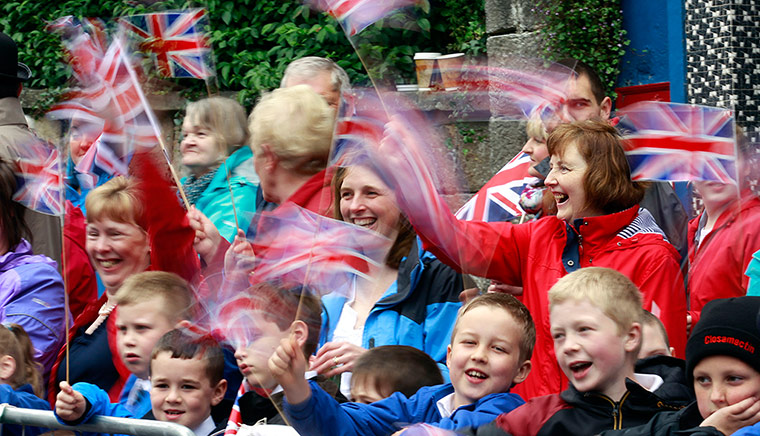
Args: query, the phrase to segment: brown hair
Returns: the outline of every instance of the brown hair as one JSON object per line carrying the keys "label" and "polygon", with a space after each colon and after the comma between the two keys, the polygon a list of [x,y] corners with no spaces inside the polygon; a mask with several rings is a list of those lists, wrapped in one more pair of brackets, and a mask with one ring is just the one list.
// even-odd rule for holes
{"label": "brown hair", "polygon": [[589,120],[562,124],[556,127],[547,139],[547,147],[551,156],[557,155],[562,156],[570,145],[574,145],[587,164],[587,171],[584,177],[583,184],[587,199],[587,206],[607,214],[618,212],[629,208],[641,202],[648,184],[632,181],[630,168],[617,130],[606,122]]}
{"label": "brown hair", "polygon": [[[280,331],[287,331],[295,320],[299,320],[305,323],[308,329],[307,339],[303,347],[304,356],[308,359],[316,350],[318,345],[322,321],[321,316],[321,302],[308,287],[300,285],[288,285],[276,282],[261,282],[248,288],[244,293],[252,297],[253,303],[251,307],[240,307],[239,310],[256,310],[262,314],[265,320],[276,324]],[[247,347],[247,344],[240,344]]]}
{"label": "brown hair", "polygon": [[377,391],[387,398],[394,392],[401,392],[407,397],[414,395],[421,387],[442,384],[443,380],[440,370],[437,364],[428,354],[414,347],[402,345],[387,345],[373,348],[362,354],[356,362],[353,368],[351,381],[352,385],[362,379],[373,383]]}
{"label": "brown hair", "polygon": [[17,189],[17,183],[13,165],[7,160],[0,158],[0,232],[7,240],[9,250],[19,244],[24,236],[31,237],[31,232],[24,219],[25,207],[12,199]]}
{"label": "brown hair", "polygon": [[159,340],[154,347],[151,354],[151,361],[155,359],[161,352],[167,352],[171,353],[171,358],[178,359],[198,359],[204,363],[205,367],[205,373],[209,380],[212,387],[218,384],[223,377],[225,363],[223,352],[217,341],[209,335],[200,335],[192,333],[179,329],[174,329],[164,334]]}
{"label": "brown hair", "polygon": [[640,321],[642,327],[646,325],[656,328],[660,332],[665,344],[666,348],[670,348],[669,338],[666,330],[661,320],[656,316],[650,312],[642,308],[642,311]]}
{"label": "brown hair", "polygon": [[504,309],[522,328],[523,334],[519,341],[520,357],[522,361],[528,360],[531,358],[536,339],[536,334],[535,325],[531,315],[527,307],[513,296],[505,293],[486,293],[473,299],[460,309],[452,331],[451,341],[453,342],[457,331],[458,324],[464,314],[477,307],[492,307]]}
{"label": "brown hair", "polygon": [[[398,225],[398,234],[386,257],[385,264],[391,268],[398,269],[403,258],[408,255],[416,237],[416,233],[405,215],[401,213]],[[334,218],[345,222],[345,220],[340,210],[340,201],[341,199],[340,192],[344,180],[348,174],[350,167],[338,167],[335,171],[332,181],[333,201],[333,212]]]}
{"label": "brown hair", "polygon": [[597,104],[601,105],[606,93],[604,85],[596,71],[589,65],[579,60],[572,58],[566,58],[555,62],[572,70],[576,78],[585,77],[589,80],[591,90]]}
{"label": "brown hair", "polygon": [[192,318],[190,313],[194,300],[194,294],[186,280],[176,274],[162,271],[146,271],[129,276],[114,295],[114,302],[120,306],[131,305],[143,302],[150,299],[160,298],[161,302],[160,306],[162,312],[171,323]]}
{"label": "brown hair", "polygon": [[[42,373],[44,369],[42,365],[34,359],[34,347],[26,331],[18,324],[12,323],[6,325],[7,329],[12,332],[19,345],[19,350],[23,359],[23,365],[19,366],[19,360],[14,357],[17,363],[16,374],[19,374],[23,380],[22,384],[27,383],[31,385],[35,394],[40,398],[44,398],[44,390],[42,377]],[[14,379],[17,377],[14,373]]]}
{"label": "brown hair", "polygon": [[88,223],[108,219],[118,222],[136,225],[145,230],[145,206],[142,200],[138,184],[133,179],[122,176],[117,176],[89,192],[85,201]]}

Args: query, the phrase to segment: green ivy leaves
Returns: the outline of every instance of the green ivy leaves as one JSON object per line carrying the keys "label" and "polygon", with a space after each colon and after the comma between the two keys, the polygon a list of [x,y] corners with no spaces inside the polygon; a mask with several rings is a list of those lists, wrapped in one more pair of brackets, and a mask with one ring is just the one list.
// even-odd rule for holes
{"label": "green ivy leaves", "polygon": [[[135,2],[128,3],[123,0],[65,0],[53,2],[42,2],[35,0],[6,0],[0,7],[0,28],[19,43],[19,58],[34,71],[29,87],[49,90],[50,97],[35,110],[39,113],[69,86],[70,72],[63,62],[63,52],[59,37],[45,30],[46,23],[67,15],[79,17],[99,17],[107,20],[119,16],[193,7],[206,7],[208,14],[220,90],[238,92],[241,103],[250,107],[261,92],[278,86],[285,67],[291,60],[308,55],[326,56],[336,60],[348,73],[354,84],[368,84],[367,72],[338,24],[333,18],[305,7],[300,0],[163,0],[148,6]],[[413,54],[418,51],[465,52],[472,54],[485,53],[485,17],[483,0],[429,0],[429,13],[420,10],[407,30],[371,26],[357,37],[359,51],[365,57],[374,77],[390,82],[409,81],[414,77]],[[191,79],[173,79],[186,97],[193,99],[203,97],[207,91],[202,81]]]}
{"label": "green ivy leaves", "polygon": [[620,61],[629,42],[622,24],[621,0],[540,0],[533,10],[544,23],[541,32],[545,45],[545,50],[548,57],[554,60],[566,57],[572,57],[584,61],[597,71],[605,85],[608,95],[615,98],[614,85],[620,70]]}

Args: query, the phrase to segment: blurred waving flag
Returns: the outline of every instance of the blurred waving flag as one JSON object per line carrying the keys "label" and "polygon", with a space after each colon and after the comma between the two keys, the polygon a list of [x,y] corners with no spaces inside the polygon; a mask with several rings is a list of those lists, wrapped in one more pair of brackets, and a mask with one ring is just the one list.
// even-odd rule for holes
{"label": "blurred waving flag", "polygon": [[736,184],[735,132],[734,119],[730,110],[723,108],[663,102],[642,102],[621,109],[617,114],[621,118],[618,127],[626,140],[625,145],[633,180],[659,180],[672,181],[709,180]]}
{"label": "blurred waving flag", "polygon": [[485,221],[489,222],[506,221],[525,213],[519,203],[521,194],[526,184],[535,180],[528,172],[531,162],[530,157],[526,154],[521,152],[511,160],[495,175],[466,203],[456,213],[457,218],[470,221]]}
{"label": "blurred waving flag", "polygon": [[361,150],[364,144],[369,144],[378,145],[383,137],[385,125],[383,121],[373,117],[358,115],[341,118],[337,121],[334,136],[334,148],[332,151],[331,164],[347,165],[350,163],[357,163],[356,160],[359,157],[357,153],[362,154]]}
{"label": "blurred waving flag", "polygon": [[16,162],[17,166],[16,174],[18,183],[18,187],[13,199],[21,203],[30,209],[43,213],[53,215],[61,215],[64,211],[61,191],[62,181],[62,175],[59,151],[40,140],[18,148],[19,157]]}
{"label": "blurred waving flag", "polygon": [[253,249],[255,253],[255,265],[251,280],[257,282],[277,280],[288,283],[295,283],[309,286],[321,295],[335,292],[347,295],[352,291],[353,277],[367,277],[371,267],[382,264],[389,241],[376,233],[345,222],[323,217],[290,203],[285,203],[271,212],[263,212],[259,220],[257,235],[253,242]]}
{"label": "blurred waving flag", "polygon": [[427,5],[426,0],[307,0],[306,2],[310,4],[315,8],[326,12],[338,20],[348,36],[354,36],[376,22],[390,15],[400,9],[405,7],[421,5]]}
{"label": "blurred waving flag", "polygon": [[159,73],[166,77],[191,78],[205,79],[215,75],[211,47],[205,33],[207,26],[207,18],[205,9],[192,9],[184,11],[171,11],[124,17],[120,19],[120,24],[138,38],[140,50],[151,54],[157,64]]}
{"label": "blurred waving flag", "polygon": [[65,47],[71,55],[70,60],[80,87],[67,95],[67,100],[53,105],[46,116],[55,119],[67,119],[79,124],[80,128],[88,130],[95,143],[77,167],[78,172],[94,176],[102,174],[117,175],[126,174],[127,166],[136,147],[150,148],[158,143],[158,126],[142,92],[137,74],[133,69],[119,39],[115,39],[104,52],[89,34],[84,32],[82,25],[70,20],[57,20],[54,29],[63,34]]}

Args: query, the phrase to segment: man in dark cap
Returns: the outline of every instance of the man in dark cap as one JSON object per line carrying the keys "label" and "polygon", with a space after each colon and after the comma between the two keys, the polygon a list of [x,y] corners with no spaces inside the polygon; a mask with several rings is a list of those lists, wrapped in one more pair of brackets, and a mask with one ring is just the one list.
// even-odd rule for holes
{"label": "man in dark cap", "polygon": [[[12,161],[17,160],[19,148],[38,140],[27,124],[19,99],[23,83],[31,77],[31,72],[28,66],[18,61],[18,51],[16,43],[5,33],[0,32],[0,158]],[[60,271],[61,249],[61,235],[60,224],[57,218],[29,210],[25,215],[27,223],[31,230],[33,253],[38,254],[43,254],[58,262]]]}

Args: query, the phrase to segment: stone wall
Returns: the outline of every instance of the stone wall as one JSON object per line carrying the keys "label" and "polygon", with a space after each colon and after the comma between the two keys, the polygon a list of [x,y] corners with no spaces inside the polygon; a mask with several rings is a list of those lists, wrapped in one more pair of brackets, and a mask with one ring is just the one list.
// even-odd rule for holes
{"label": "stone wall", "polygon": [[[508,58],[516,56],[537,57],[540,53],[540,38],[537,30],[538,22],[537,18],[531,9],[533,2],[527,0],[485,0],[486,14],[486,30],[488,34],[487,47],[489,65],[497,67],[502,66]],[[481,170],[490,174],[494,174],[515,155],[519,152],[526,141],[525,126],[523,122],[512,121],[491,117],[489,124],[489,141],[488,145],[490,157],[487,167]]]}

